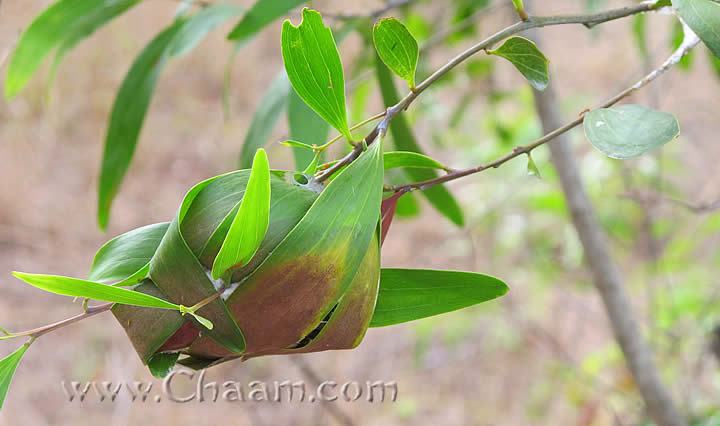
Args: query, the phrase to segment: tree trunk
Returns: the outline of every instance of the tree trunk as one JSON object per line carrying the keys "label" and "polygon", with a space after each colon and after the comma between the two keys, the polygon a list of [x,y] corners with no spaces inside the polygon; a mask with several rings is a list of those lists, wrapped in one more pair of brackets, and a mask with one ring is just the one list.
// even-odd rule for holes
{"label": "tree trunk", "polygon": [[[551,152],[551,159],[557,171],[565,198],[576,230],[584,250],[584,259],[592,275],[594,284],[601,297],[615,337],[623,353],[630,372],[644,401],[647,413],[659,426],[686,426],[687,424],[678,411],[668,391],[661,382],[650,348],[641,331],[632,309],[629,297],[625,289],[621,273],[617,265],[612,259],[606,237],[595,215],[594,209],[583,185],[568,136],[564,134],[548,144]],[[552,85],[543,92],[535,91],[535,105],[544,132],[547,133],[563,125]]]}

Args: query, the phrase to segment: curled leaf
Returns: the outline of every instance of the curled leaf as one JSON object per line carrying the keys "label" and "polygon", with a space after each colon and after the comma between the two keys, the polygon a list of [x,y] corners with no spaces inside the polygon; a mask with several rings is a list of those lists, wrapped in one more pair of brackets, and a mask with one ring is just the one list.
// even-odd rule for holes
{"label": "curled leaf", "polygon": [[177,361],[180,355],[177,351],[173,353],[159,353],[152,356],[148,361],[147,365],[152,375],[157,378],[164,378],[171,372]]}

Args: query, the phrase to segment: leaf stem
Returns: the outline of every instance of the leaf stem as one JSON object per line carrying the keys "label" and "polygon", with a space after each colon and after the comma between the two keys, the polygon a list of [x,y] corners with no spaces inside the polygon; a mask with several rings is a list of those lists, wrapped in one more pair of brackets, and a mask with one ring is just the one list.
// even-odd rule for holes
{"label": "leaf stem", "polygon": [[[381,112],[361,122],[356,124],[349,128],[350,131],[355,130],[369,123],[377,120],[385,116],[386,112]],[[323,151],[325,150],[334,143],[343,138],[345,136],[342,134],[340,134],[335,137],[326,143],[317,147],[315,150],[318,151]]]}
{"label": "leaf stem", "polygon": [[192,306],[188,308],[188,312],[190,313],[194,313],[220,297],[222,289],[220,289],[220,290],[211,295]]}

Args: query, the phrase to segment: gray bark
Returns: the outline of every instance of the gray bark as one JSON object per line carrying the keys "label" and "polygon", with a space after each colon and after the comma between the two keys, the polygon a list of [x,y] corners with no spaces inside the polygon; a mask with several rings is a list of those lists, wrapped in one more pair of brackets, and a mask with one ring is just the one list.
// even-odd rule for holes
{"label": "gray bark", "polygon": [[[558,175],[576,231],[583,247],[585,261],[592,275],[594,285],[601,297],[615,337],[623,353],[629,369],[645,404],[647,414],[660,426],[686,426],[687,424],[677,409],[668,391],[660,380],[651,349],[641,331],[640,326],[635,317],[619,268],[612,258],[605,234],[598,221],[593,207],[582,182],[567,133],[548,144],[551,152],[551,158]],[[554,92],[551,86],[543,92],[535,92],[535,104],[544,132],[547,133],[563,125]]]}

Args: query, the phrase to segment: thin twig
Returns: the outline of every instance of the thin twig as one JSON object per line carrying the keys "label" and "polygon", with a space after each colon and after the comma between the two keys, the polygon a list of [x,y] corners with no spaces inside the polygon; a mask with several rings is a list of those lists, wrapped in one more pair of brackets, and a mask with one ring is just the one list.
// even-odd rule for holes
{"label": "thin twig", "polygon": [[[402,99],[396,104],[387,108],[385,117],[364,139],[365,144],[358,144],[353,150],[334,165],[318,176],[317,181],[322,182],[326,180],[333,174],[359,157],[365,145],[369,145],[380,135],[386,131],[392,119],[401,112],[407,109],[420,94],[454,68],[478,52],[485,51],[501,41],[511,36],[531,29],[557,25],[580,24],[589,28],[602,23],[658,9],[656,2],[646,2],[640,4],[588,15],[573,15],[538,17],[531,17],[526,21],[518,22],[500,31],[480,42],[472,46],[449,61],[420,83]],[[582,122],[582,116],[576,124],[557,134],[561,134]],[[616,102],[636,90],[631,88],[628,93],[619,98]],[[650,82],[658,76],[647,75]],[[461,177],[477,171],[458,176]],[[661,75],[663,71],[658,71]],[[644,86],[647,82],[640,86]]]}
{"label": "thin twig", "polygon": [[483,17],[496,11],[508,7],[512,7],[511,3],[504,0],[500,0],[500,1],[475,11],[470,15],[464,18],[458,22],[446,28],[440,30],[436,33],[430,36],[420,47],[420,52],[425,53],[452,35],[468,28],[473,24],[476,19]]}
{"label": "thin twig", "polygon": [[2,337],[3,341],[4,339],[15,338],[25,336],[29,336],[35,339],[43,335],[64,327],[96,315],[111,309],[114,303],[108,303],[89,307],[82,313],[77,315],[57,322],[33,329],[20,332],[7,334],[8,335]]}
{"label": "thin twig", "polygon": [[[490,163],[470,168],[459,170],[433,179],[409,184],[390,187],[389,190],[397,192],[405,192],[419,189],[423,190],[433,186],[493,168],[497,168],[518,156],[530,154],[534,149],[547,143],[583,123],[585,111],[574,120],[527,145],[515,147],[510,153]],[[662,75],[675,65],[699,43],[699,38],[690,30],[686,29],[688,35],[683,43],[661,66],[653,70],[633,85],[622,91],[597,107],[598,108],[609,108],[650,83]]]}
{"label": "thin twig", "polygon": [[646,194],[642,194],[636,191],[623,194],[619,197],[634,201],[643,206],[659,200],[670,202],[684,208],[689,211],[696,214],[702,214],[709,213],[720,210],[720,199],[710,202],[698,203],[694,203],[666,195],[659,192],[649,192]]}

